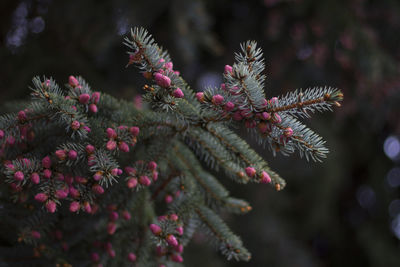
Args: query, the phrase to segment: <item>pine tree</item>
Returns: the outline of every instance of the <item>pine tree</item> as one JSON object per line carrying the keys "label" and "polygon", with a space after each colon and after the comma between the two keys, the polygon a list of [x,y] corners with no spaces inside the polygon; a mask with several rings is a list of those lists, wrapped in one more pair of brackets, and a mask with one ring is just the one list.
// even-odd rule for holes
{"label": "pine tree", "polygon": [[324,140],[299,120],[313,113],[330,110],[344,97],[339,90],[328,87],[318,87],[292,92],[284,96],[267,98],[264,92],[264,63],[261,49],[252,41],[243,43],[233,65],[225,65],[224,82],[219,88],[208,88],[203,92],[194,93],[175,69],[168,53],[157,45],[149,33],[141,28],[134,28],[124,43],[129,49],[129,65],[136,66],[147,81],[143,88],[147,92],[142,96],[150,108],[141,109],[130,103],[92,89],[82,77],[70,76],[64,90],[51,78],[33,78],[32,101],[14,105],[15,112],[3,115],[0,119],[1,169],[0,192],[1,214],[0,235],[10,249],[4,261],[8,263],[35,263],[43,265],[56,263],[60,266],[127,266],[181,266],[183,249],[198,230],[208,233],[210,240],[227,259],[250,260],[250,254],[239,239],[218,215],[220,210],[242,215],[252,209],[246,201],[232,197],[219,180],[223,174],[239,183],[253,182],[272,185],[278,190],[284,189],[285,181],[232,129],[244,126],[260,145],[272,152],[287,155],[297,152],[308,160],[321,161],[328,152]]}

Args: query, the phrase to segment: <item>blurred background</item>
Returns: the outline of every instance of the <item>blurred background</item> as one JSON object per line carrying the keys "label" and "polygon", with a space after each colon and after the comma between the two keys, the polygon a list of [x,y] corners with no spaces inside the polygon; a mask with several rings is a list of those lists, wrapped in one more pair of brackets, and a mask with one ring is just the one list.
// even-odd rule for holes
{"label": "blurred background", "polygon": [[281,192],[256,184],[243,186],[235,184],[227,179],[222,179],[234,196],[249,200],[254,210],[243,216],[223,215],[236,234],[240,235],[253,256],[249,263],[228,262],[213,249],[199,234],[184,253],[186,266],[371,266],[400,266],[400,27],[400,1],[394,0],[375,1],[359,0],[340,1],[298,0],[157,0],[136,1],[122,0],[107,1],[1,0],[0,5],[0,104],[28,97],[31,80],[34,75],[52,76],[61,84],[66,82],[69,74],[82,75],[95,89],[135,102],[145,81],[133,67],[123,68],[127,62],[126,48],[122,45],[123,38],[132,26],[144,26],[153,34],[159,44],[168,49],[174,61],[174,68],[179,70],[197,92],[207,86],[220,84],[224,65],[233,63],[233,53],[239,50],[239,43],[251,39],[256,40],[263,49],[266,60],[266,93],[269,98],[297,88],[326,85],[341,88],[345,96],[342,107],[329,114],[317,114],[305,122],[324,137],[331,152],[324,163],[310,163],[295,156],[273,158],[270,153],[252,144],[270,163],[271,167],[287,180],[288,186]]}

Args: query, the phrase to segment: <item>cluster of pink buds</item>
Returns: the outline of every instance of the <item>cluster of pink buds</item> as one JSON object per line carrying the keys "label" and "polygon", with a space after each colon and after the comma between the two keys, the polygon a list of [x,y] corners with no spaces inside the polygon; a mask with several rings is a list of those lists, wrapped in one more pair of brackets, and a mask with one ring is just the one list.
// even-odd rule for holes
{"label": "cluster of pink buds", "polygon": [[[97,113],[98,110],[97,105],[100,99],[100,92],[94,92],[90,94],[89,92],[82,92],[82,87],[79,83],[78,78],[77,80],[73,75],[69,76],[69,85],[73,88],[74,88],[76,93],[77,93],[76,99],[80,104],[87,105],[90,112],[93,113]],[[67,95],[66,99],[71,99],[71,97]]]}
{"label": "cluster of pink buds", "polygon": [[107,209],[109,213],[107,228],[107,232],[109,235],[113,235],[117,229],[118,228],[118,224],[121,219],[128,221],[131,219],[131,215],[129,211],[125,210],[119,211],[118,210],[116,205],[109,205]]}
{"label": "cluster of pink buds", "polygon": [[82,129],[89,133],[91,132],[91,129],[83,123],[82,123],[77,120],[72,120],[71,124],[70,125],[71,129],[75,131],[77,131],[81,129]]}
{"label": "cluster of pink buds", "polygon": [[[169,73],[173,73],[177,75],[180,75],[179,71],[174,71],[173,68],[173,63],[171,62],[165,62],[165,60],[164,59],[160,59],[159,63],[161,64],[161,68],[156,72],[152,75],[157,85],[166,89],[170,90],[170,94],[176,98],[183,98],[184,94],[181,88],[175,87],[171,84],[171,79],[168,75]],[[147,73],[145,76],[147,78],[146,76],[150,76],[148,74],[146,71],[145,75]]]}
{"label": "cluster of pink buds", "polygon": [[55,151],[55,156],[61,161],[63,161],[67,159],[72,160],[72,161],[77,159],[78,157],[78,152],[76,150],[70,149],[60,149]]}
{"label": "cluster of pink buds", "polygon": [[178,215],[174,214],[168,214],[170,215],[158,216],[158,224],[150,224],[150,230],[156,238],[160,240],[163,245],[157,246],[156,251],[159,258],[164,256],[171,260],[175,262],[183,262],[183,259],[181,255],[183,251],[183,245],[179,243],[179,239],[178,236],[182,236],[184,231],[182,226],[179,222]]}
{"label": "cluster of pink buds", "polygon": [[129,128],[126,126],[122,125],[118,127],[116,128],[118,129],[108,128],[106,130],[108,140],[106,144],[106,146],[107,150],[112,151],[116,150],[117,149],[123,152],[129,152],[131,147],[129,146],[134,147],[137,141],[137,135],[138,137],[140,131],[138,126],[133,126]]}
{"label": "cluster of pink buds", "polygon": [[153,161],[148,162],[147,164],[143,161],[137,161],[134,165],[133,167],[129,166],[125,167],[125,172],[129,175],[126,179],[128,188],[134,188],[138,186],[138,185],[145,186],[150,186],[152,182],[153,182],[157,181],[158,177],[157,167],[157,163]]}
{"label": "cluster of pink buds", "polygon": [[260,182],[265,184],[269,184],[271,181],[271,179],[269,175],[266,171],[262,170],[263,171],[258,172],[258,176],[257,173],[257,172],[255,168],[251,166],[245,168],[245,172],[243,173],[239,174],[244,176],[245,173],[248,177],[252,178],[256,178],[257,177],[259,181]]}

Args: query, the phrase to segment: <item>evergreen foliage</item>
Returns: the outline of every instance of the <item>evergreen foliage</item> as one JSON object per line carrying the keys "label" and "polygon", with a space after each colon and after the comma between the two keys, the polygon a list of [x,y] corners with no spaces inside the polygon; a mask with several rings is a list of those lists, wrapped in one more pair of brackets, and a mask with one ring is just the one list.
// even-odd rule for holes
{"label": "evergreen foliage", "polygon": [[198,229],[209,234],[210,240],[227,259],[250,260],[250,254],[239,239],[219,217],[218,212],[222,210],[242,215],[252,209],[247,202],[231,197],[216,175],[224,174],[239,183],[253,182],[271,184],[278,190],[284,189],[285,181],[242,139],[231,128],[245,127],[256,140],[274,154],[280,152],[285,155],[298,151],[300,156],[320,162],[328,152],[321,137],[298,120],[316,112],[331,110],[333,106],[339,106],[343,96],[339,90],[327,87],[299,90],[280,97],[266,98],[264,91],[264,64],[261,50],[254,41],[242,44],[234,64],[225,66],[223,84],[218,88],[210,88],[195,94],[174,68],[168,53],[156,44],[151,35],[142,28],[134,28],[125,43],[129,49],[129,65],[135,65],[147,80],[143,97],[151,109],[137,109],[133,104],[93,90],[82,77],[70,76],[64,90],[51,78],[33,78],[32,101],[23,109],[0,117],[1,171],[0,189],[1,217],[0,227],[10,230],[1,238],[14,247],[5,260],[10,263],[16,258],[44,265],[54,263],[60,266],[121,266],[136,264],[135,266],[181,266],[183,249]]}

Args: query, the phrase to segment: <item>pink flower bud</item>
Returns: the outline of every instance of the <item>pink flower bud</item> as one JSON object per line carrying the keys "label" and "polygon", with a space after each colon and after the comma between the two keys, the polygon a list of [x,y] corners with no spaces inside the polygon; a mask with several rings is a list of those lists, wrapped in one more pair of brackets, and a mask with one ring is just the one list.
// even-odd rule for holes
{"label": "pink flower bud", "polygon": [[179,244],[179,245],[175,247],[175,251],[179,253],[182,253],[184,248],[183,249],[183,245],[181,244]]}
{"label": "pink flower bud", "polygon": [[225,105],[224,109],[229,112],[233,110],[235,108],[235,104],[229,101],[225,104]]}
{"label": "pink flower bud", "polygon": [[91,97],[92,101],[93,99],[94,104],[97,104],[99,102],[100,98],[100,92],[94,92]]}
{"label": "pink flower bud", "polygon": [[60,160],[64,160],[66,157],[66,152],[63,150],[57,150],[55,153],[56,157]]}
{"label": "pink flower bud", "polygon": [[90,155],[88,158],[88,164],[87,162],[88,166],[92,166],[96,164],[96,157],[94,155]]}
{"label": "pink flower bud", "polygon": [[116,149],[117,145],[117,143],[113,140],[109,140],[106,145],[107,150],[110,150],[111,151]]}
{"label": "pink flower bud", "polygon": [[121,142],[118,147],[119,147],[119,148],[122,152],[126,152],[126,153],[130,151],[128,144],[124,142]]}
{"label": "pink flower bud", "polygon": [[266,184],[270,183],[271,181],[271,179],[267,172],[263,171],[262,170],[261,177],[261,181],[259,182]]}
{"label": "pink flower bud", "polygon": [[162,87],[166,88],[170,87],[171,83],[171,81],[169,77],[164,75],[160,73],[155,73],[154,76],[154,78],[157,84]]}
{"label": "pink flower bud", "polygon": [[36,173],[32,173],[31,176],[32,183],[37,184],[40,182],[40,178],[38,174]]}
{"label": "pink flower bud", "polygon": [[128,255],[128,260],[131,262],[135,262],[137,257],[136,256],[134,253],[130,252]]}
{"label": "pink flower bud", "polygon": [[75,201],[73,201],[72,203],[71,201],[69,208],[70,212],[75,212],[79,210],[80,209],[80,205],[79,202]]}
{"label": "pink flower bud", "polygon": [[276,97],[272,97],[270,100],[271,105],[276,106],[278,105],[278,98]]}
{"label": "pink flower bud", "polygon": [[82,104],[86,104],[88,103],[90,99],[90,95],[85,93],[86,94],[81,94],[79,97],[79,102]]}
{"label": "pink flower bud", "polygon": [[43,177],[49,179],[52,175],[52,173],[50,169],[44,169],[43,173]]}
{"label": "pink flower bud", "polygon": [[177,254],[173,254],[171,257],[171,259],[172,261],[180,263],[183,262],[183,259],[181,255]]}
{"label": "pink flower bud", "polygon": [[246,120],[245,123],[245,127],[248,128],[255,128],[257,124],[256,125],[256,121],[252,120]]}
{"label": "pink flower bud", "polygon": [[103,187],[98,184],[94,184],[96,185],[93,185],[92,189],[94,193],[99,194],[103,194],[104,192],[104,191]]}
{"label": "pink flower bud", "polygon": [[116,211],[112,211],[109,215],[110,220],[112,221],[116,221],[119,217],[118,213]]}
{"label": "pink flower bud", "polygon": [[78,154],[77,153],[75,150],[71,150],[68,152],[68,156],[70,160],[74,160],[77,159]]}
{"label": "pink flower bud", "polygon": [[97,172],[93,175],[93,179],[96,181],[98,181],[102,179],[103,177],[101,172]]}
{"label": "pink flower bud", "polygon": [[70,186],[69,189],[69,194],[74,198],[78,198],[80,195],[79,191],[77,189],[72,186]]}
{"label": "pink flower bud", "polygon": [[91,254],[91,260],[94,262],[98,262],[100,259],[100,257],[98,253],[94,252]]}
{"label": "pink flower bud", "polygon": [[293,129],[289,127],[284,130],[284,135],[289,138],[290,137],[293,135]]}
{"label": "pink flower bud", "polygon": [[178,215],[174,213],[169,215],[169,219],[173,221],[178,221]]}
{"label": "pink flower bud", "polygon": [[221,89],[221,90],[226,91],[226,85],[227,84],[223,83],[220,85]]}
{"label": "pink flower bud", "polygon": [[49,197],[45,194],[43,193],[39,193],[35,195],[34,199],[37,201],[41,202],[45,202],[48,198]]}
{"label": "pink flower bud", "polygon": [[116,176],[120,175],[119,174],[119,169],[117,168],[115,168],[111,170],[111,175]]}
{"label": "pink flower bud", "polygon": [[89,202],[84,202],[83,205],[84,209],[87,213],[91,213],[92,212],[92,208]]}
{"label": "pink flower bud", "polygon": [[130,178],[127,182],[127,184],[128,188],[132,188],[136,187],[136,186],[138,182],[136,178]]}
{"label": "pink flower bud", "polygon": [[75,121],[72,121],[71,125],[71,129],[76,130],[78,130],[80,128],[80,124],[79,121],[73,120]]}
{"label": "pink flower bud", "polygon": [[42,161],[42,166],[45,168],[50,168],[51,166],[51,160],[49,156],[47,156],[43,158]]}
{"label": "pink flower bud", "polygon": [[151,232],[155,235],[160,235],[162,231],[161,227],[159,225],[155,224],[150,224],[149,229],[150,227]]}
{"label": "pink flower bud", "polygon": [[115,232],[117,228],[116,224],[114,222],[110,222],[109,224],[108,222],[107,228],[107,232],[109,235],[113,235]]}
{"label": "pink flower bud", "polygon": [[233,119],[236,121],[241,121],[243,118],[243,116],[242,116],[240,111],[236,111],[233,115]]}
{"label": "pink flower bud", "polygon": [[117,136],[117,135],[114,129],[110,128],[107,128],[106,131],[107,135],[109,139],[114,138],[118,137]]}
{"label": "pink flower bud", "polygon": [[255,177],[253,176],[257,173],[256,172],[255,168],[251,167],[246,167],[245,170],[246,174],[250,177]]}
{"label": "pink flower bud", "polygon": [[87,126],[83,126],[83,129],[89,133],[91,132],[91,129]]}
{"label": "pink flower bud", "polygon": [[131,214],[127,211],[123,211],[122,213],[122,217],[126,220],[130,220],[131,218]]}
{"label": "pink flower bud", "polygon": [[116,254],[115,250],[112,249],[107,251],[109,255],[111,258],[115,258]]}
{"label": "pink flower bud", "polygon": [[89,145],[86,146],[86,151],[88,154],[92,154],[95,150],[95,147],[94,146],[89,144]]}
{"label": "pink flower bud", "polygon": [[139,127],[133,126],[132,128],[131,126],[129,130],[133,136],[138,136],[140,131]]}
{"label": "pink flower bud", "polygon": [[271,115],[267,112],[263,112],[262,114],[262,118],[265,120],[270,120],[271,119]]}
{"label": "pink flower bud", "polygon": [[160,257],[166,254],[167,253],[167,249],[166,247],[158,246],[156,248],[156,252],[159,257]]}
{"label": "pink flower bud", "polygon": [[150,161],[147,166],[148,169],[151,170],[156,170],[157,166],[157,163],[153,161]]}
{"label": "pink flower bud", "polygon": [[157,171],[153,171],[152,173],[152,177],[153,181],[157,181],[158,179],[158,172]]}
{"label": "pink flower bud", "polygon": [[71,76],[73,75],[69,76],[69,84],[73,87],[75,87],[79,85],[79,83],[77,79],[73,76]]}
{"label": "pink flower bud", "polygon": [[145,176],[140,176],[139,181],[139,183],[145,186],[149,186],[151,183],[151,179],[150,181],[149,177],[144,175]]}
{"label": "pink flower bud", "polygon": [[224,97],[222,95],[216,94],[218,95],[214,95],[212,98],[212,102],[216,105],[221,105],[224,100]]}
{"label": "pink flower bud", "polygon": [[172,202],[173,201],[173,197],[172,196],[168,194],[168,195],[165,196],[165,202],[168,204]]}
{"label": "pink flower bud", "polygon": [[204,102],[205,98],[204,100],[204,93],[202,92],[198,92],[197,94],[196,92],[196,97],[199,102]]}
{"label": "pink flower bud", "polygon": [[56,211],[56,203],[54,201],[50,200],[46,203],[46,210],[47,208],[48,212],[53,213]]}
{"label": "pink flower bud", "polygon": [[183,235],[184,231],[182,226],[180,226],[176,228],[176,232],[177,231],[179,235]]}
{"label": "pink flower bud", "polygon": [[3,139],[5,134],[4,135],[4,131],[2,130],[0,130],[0,139]]}
{"label": "pink flower bud", "polygon": [[173,92],[173,96],[177,98],[183,98],[184,96],[184,95],[183,91],[179,88],[175,89]]}
{"label": "pink flower bud", "polygon": [[14,173],[14,179],[18,181],[20,181],[24,180],[24,173],[22,171],[18,171]]}
{"label": "pink flower bud", "polygon": [[166,238],[167,243],[172,246],[174,247],[178,246],[178,242],[175,236],[171,234],[168,234]]}
{"label": "pink flower bud", "polygon": [[225,65],[224,69],[224,73],[227,74],[231,74],[233,70],[232,66],[228,65]]}
{"label": "pink flower bud", "polygon": [[275,113],[273,113],[272,117],[272,121],[273,123],[280,124],[282,120],[279,114]]}
{"label": "pink flower bud", "polygon": [[32,238],[36,239],[40,239],[41,237],[41,236],[40,232],[34,230],[30,232],[32,233],[31,234]]}
{"label": "pink flower bud", "polygon": [[89,107],[89,111],[93,113],[97,113],[98,111],[97,105],[95,104],[90,104]]}
{"label": "pink flower bud", "polygon": [[58,199],[63,199],[67,197],[68,196],[68,192],[67,192],[63,190],[57,190],[55,194]]}
{"label": "pink flower bud", "polygon": [[167,62],[166,64],[165,62],[164,68],[165,68],[172,71],[173,67],[173,63],[171,62]]}
{"label": "pink flower bud", "polygon": [[25,111],[22,110],[18,112],[18,119],[21,121],[23,121],[27,119],[27,117]]}

